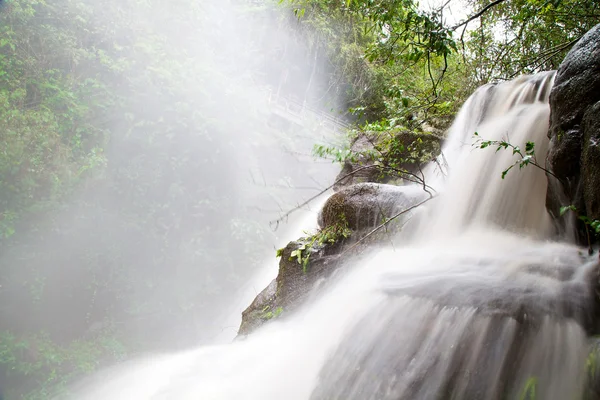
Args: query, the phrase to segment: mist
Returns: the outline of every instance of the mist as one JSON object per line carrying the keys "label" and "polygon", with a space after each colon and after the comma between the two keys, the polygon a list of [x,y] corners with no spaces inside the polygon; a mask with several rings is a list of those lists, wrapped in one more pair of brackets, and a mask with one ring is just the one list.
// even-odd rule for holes
{"label": "mist", "polygon": [[[316,216],[317,208],[308,206],[275,223],[281,215],[329,187],[338,171],[337,165],[312,157],[313,144],[340,141],[345,115],[344,98],[331,89],[328,60],[311,46],[310,32],[300,26],[292,12],[265,1],[120,1],[62,0],[44,4],[23,0],[13,0],[0,10],[3,24],[17,32],[15,41],[31,30],[32,53],[52,53],[47,69],[71,83],[71,90],[87,102],[72,124],[72,137],[62,138],[65,144],[76,140],[84,163],[61,177],[56,189],[41,193],[35,210],[15,223],[14,233],[0,242],[0,347],[19,355],[23,369],[33,364],[31,374],[6,370],[0,362],[0,391],[8,398],[33,398],[39,387],[66,384],[98,368],[149,353],[178,350],[235,338],[242,308],[276,275],[275,249],[301,234],[301,227]],[[34,110],[43,108],[48,87],[34,87],[26,92]],[[55,94],[66,111],[78,106]],[[39,383],[53,368],[59,376]],[[51,154],[53,164],[64,162],[60,154]],[[2,205],[10,210],[10,197]]]}

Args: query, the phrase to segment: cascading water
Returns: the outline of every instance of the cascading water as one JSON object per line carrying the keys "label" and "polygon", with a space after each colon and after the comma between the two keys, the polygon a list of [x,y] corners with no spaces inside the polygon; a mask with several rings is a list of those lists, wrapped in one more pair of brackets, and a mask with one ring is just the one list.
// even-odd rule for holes
{"label": "cascading water", "polygon": [[594,290],[592,283],[596,263],[576,246],[549,241],[554,231],[544,207],[546,177],[543,171],[533,167],[512,171],[503,180],[500,173],[517,160],[511,152],[472,148],[472,135],[476,132],[485,140],[505,139],[524,148],[526,141],[535,142],[538,161],[545,159],[549,108],[547,101],[554,74],[546,73],[480,89],[466,102],[451,129],[444,153],[449,165],[449,179],[439,178],[433,166],[428,175],[440,194],[419,217],[418,228],[410,230],[410,244],[363,257],[347,268],[312,302],[287,319],[271,323],[249,337],[230,344],[142,360],[102,374],[74,394],[75,399],[224,399],[298,400],[435,399],[520,399],[525,391],[535,389],[537,398],[552,400],[580,399],[584,389],[584,369],[588,348],[588,332],[594,328]]}

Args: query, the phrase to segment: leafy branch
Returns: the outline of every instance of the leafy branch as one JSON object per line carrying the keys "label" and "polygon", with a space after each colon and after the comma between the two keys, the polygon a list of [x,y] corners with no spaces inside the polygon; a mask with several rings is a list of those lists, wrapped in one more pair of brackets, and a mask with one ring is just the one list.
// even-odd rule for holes
{"label": "leafy branch", "polygon": [[[517,155],[521,157],[506,169],[502,171],[502,179],[504,179],[510,170],[517,166],[521,169],[529,165],[531,165],[543,171],[547,174],[554,177],[560,182],[560,179],[551,171],[539,164],[536,158],[535,151],[535,143],[531,141],[527,142],[524,151],[518,146],[504,140],[482,140],[477,132],[473,135],[479,139],[474,142],[473,146],[481,149],[496,146],[496,152],[503,150],[511,150],[513,155]],[[559,213],[561,217],[570,211],[575,213],[576,218],[584,224],[589,249],[588,249],[590,256],[593,252],[592,245],[592,239],[590,231],[594,234],[595,238],[600,238],[600,221],[591,219],[585,215],[581,215],[574,205],[562,206]]]}
{"label": "leafy branch", "polygon": [[505,140],[484,140],[479,138],[479,134],[475,131],[474,136],[478,138],[472,145],[478,148],[483,149],[490,147],[496,146],[496,152],[510,149],[513,155],[517,155],[521,157],[506,169],[502,171],[502,179],[504,179],[510,170],[517,166],[521,169],[529,165],[531,165],[545,172],[560,181],[560,179],[551,171],[538,163],[535,153],[535,143],[530,141],[527,142],[524,150],[519,146],[513,144]]}
{"label": "leafy branch", "polygon": [[[420,168],[419,163],[435,159],[421,138],[417,139],[414,145],[406,146],[392,135],[385,141],[385,150],[372,141],[373,151],[354,152],[348,149],[341,149],[319,145],[315,145],[314,155],[324,158],[331,156],[334,162],[343,163],[347,162],[358,163],[363,158],[374,162],[374,164],[360,166],[350,172],[339,177],[331,184],[295,207],[286,212],[278,218],[270,222],[271,227],[276,231],[280,223],[285,222],[290,215],[308,205],[325,193],[349,178],[363,171],[371,169],[376,170],[383,174],[388,173],[409,182],[420,185],[429,196],[433,196],[435,189],[426,183],[425,177]],[[412,172],[405,168],[405,164],[416,164],[419,174]],[[388,131],[383,133],[390,134]]]}

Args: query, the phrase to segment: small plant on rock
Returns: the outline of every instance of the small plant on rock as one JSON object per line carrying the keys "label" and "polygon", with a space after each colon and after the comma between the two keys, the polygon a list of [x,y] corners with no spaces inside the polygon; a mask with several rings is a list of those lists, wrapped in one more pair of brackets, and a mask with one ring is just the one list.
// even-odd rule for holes
{"label": "small plant on rock", "polygon": [[[302,267],[304,273],[307,273],[311,253],[316,249],[328,244],[331,245],[342,239],[348,238],[352,232],[348,227],[346,219],[342,216],[339,222],[333,225],[324,228],[312,235],[302,239],[302,244],[296,249],[291,252],[290,256],[290,260],[296,259],[296,260]],[[283,257],[283,249],[277,249],[277,257]]]}

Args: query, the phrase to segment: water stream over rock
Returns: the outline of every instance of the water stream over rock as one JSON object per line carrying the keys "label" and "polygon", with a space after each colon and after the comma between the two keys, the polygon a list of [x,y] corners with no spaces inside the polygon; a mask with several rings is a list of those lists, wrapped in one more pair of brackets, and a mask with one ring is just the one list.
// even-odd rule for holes
{"label": "water stream over rock", "polygon": [[520,170],[518,166],[502,177],[502,172],[519,159],[511,150],[477,149],[472,146],[475,131],[482,140],[507,140],[523,149],[528,141],[534,142],[537,160],[543,165],[548,145],[548,98],[555,73],[544,73],[506,83],[481,87],[465,104],[450,131],[444,150],[447,169],[432,165],[427,173],[438,194],[397,239],[395,247],[366,254],[341,270],[312,301],[290,317],[270,323],[247,338],[228,344],[144,359],[104,372],[75,390],[73,398],[86,400],[153,399],[285,400],[516,399],[535,387],[536,398],[548,400],[581,399],[585,383],[585,364],[588,353],[588,334],[596,330],[595,286],[596,260],[578,247],[555,241],[558,236],[544,207],[547,179],[543,170],[530,165]]}

